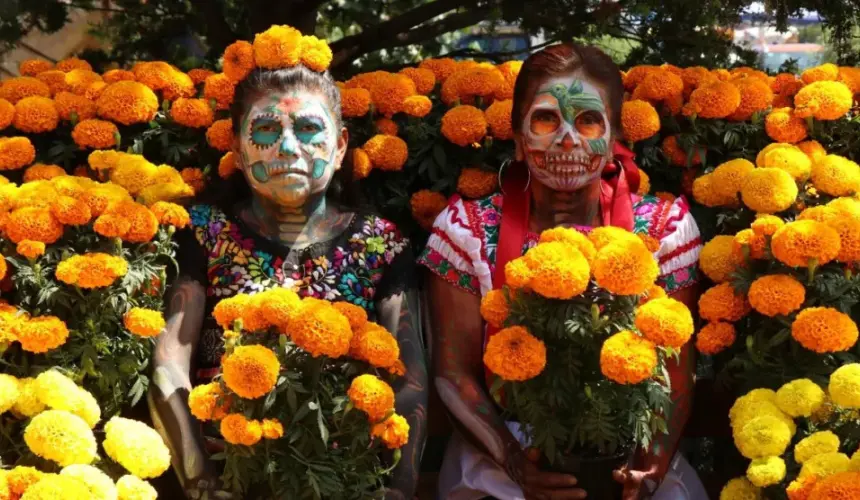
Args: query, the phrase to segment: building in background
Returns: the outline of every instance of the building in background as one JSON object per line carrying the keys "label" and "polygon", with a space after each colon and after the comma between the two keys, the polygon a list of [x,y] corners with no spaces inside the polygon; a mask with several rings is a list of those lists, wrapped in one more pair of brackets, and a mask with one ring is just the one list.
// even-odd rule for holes
{"label": "building in background", "polygon": [[802,16],[789,19],[787,32],[779,32],[771,19],[753,11],[743,16],[740,23],[733,30],[734,42],[759,53],[759,63],[762,68],[772,72],[778,71],[780,67],[793,60],[800,71],[829,61],[822,22],[816,12],[805,12]]}

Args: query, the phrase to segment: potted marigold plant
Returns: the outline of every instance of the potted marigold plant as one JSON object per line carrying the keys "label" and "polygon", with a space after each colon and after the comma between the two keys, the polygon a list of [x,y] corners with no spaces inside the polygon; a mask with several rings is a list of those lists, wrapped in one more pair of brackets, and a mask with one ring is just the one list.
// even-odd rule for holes
{"label": "potted marigold plant", "polygon": [[732,407],[729,415],[733,431],[735,445],[742,456],[749,461],[745,476],[732,479],[724,487],[720,497],[726,500],[738,500],[744,498],[788,499],[793,500],[818,500],[860,497],[860,416],[860,363],[850,363],[839,368],[830,375],[826,390],[808,378],[792,380],[775,391],[768,389],[755,389],[739,398]]}
{"label": "potted marigold plant", "polygon": [[571,229],[557,228],[543,233],[537,246],[505,267],[507,287],[489,292],[482,301],[482,313],[489,326],[502,329],[489,337],[483,361],[494,377],[491,388],[504,408],[507,416],[519,422],[526,444],[539,449],[552,468],[573,473],[591,498],[618,498],[621,486],[612,480],[612,471],[628,461],[636,447],[647,448],[656,434],[667,432],[664,416],[670,404],[669,381],[664,363],[693,335],[694,326],[691,314],[684,304],[669,298],[654,283],[658,272],[657,263],[641,238],[620,228],[595,228],[587,237]]}
{"label": "potted marigold plant", "polygon": [[[292,291],[281,287],[250,296],[242,294],[220,301],[212,313],[226,332],[222,374],[211,383],[194,388],[189,397],[190,410],[200,421],[216,423],[228,447],[218,458],[226,460],[223,479],[227,487],[244,498],[297,498],[301,497],[359,499],[381,497],[383,480],[399,459],[399,448],[407,443],[409,426],[404,418],[394,413],[394,391],[384,379],[404,374],[396,339],[380,325],[369,321],[363,309],[348,303],[332,303],[312,298],[301,299]],[[380,455],[385,448],[394,450],[394,464],[384,465]]]}

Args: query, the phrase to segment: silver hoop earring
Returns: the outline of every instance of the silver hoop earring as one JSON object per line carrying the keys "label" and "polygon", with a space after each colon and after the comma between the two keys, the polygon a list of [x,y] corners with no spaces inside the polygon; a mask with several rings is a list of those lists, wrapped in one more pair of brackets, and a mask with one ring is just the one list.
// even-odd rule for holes
{"label": "silver hoop earring", "polygon": [[[505,170],[513,161],[509,158],[503,162],[499,169],[498,177],[499,191],[504,195],[506,194],[503,187],[502,177]],[[526,192],[530,186],[531,178],[531,174],[530,170],[526,166],[527,178],[527,182],[524,188],[523,187],[523,192]]]}

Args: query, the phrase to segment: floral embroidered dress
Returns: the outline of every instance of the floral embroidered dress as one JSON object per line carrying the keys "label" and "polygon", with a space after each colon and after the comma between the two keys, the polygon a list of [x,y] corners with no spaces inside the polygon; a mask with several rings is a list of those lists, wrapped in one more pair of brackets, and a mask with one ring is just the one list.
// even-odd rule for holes
{"label": "floral embroidered dress", "polygon": [[220,299],[242,293],[252,294],[275,287],[294,288],[302,297],[313,297],[333,301],[346,301],[364,308],[371,318],[375,320],[375,301],[403,291],[412,275],[413,256],[408,239],[402,237],[394,224],[375,215],[356,213],[345,231],[331,240],[319,242],[293,252],[286,246],[257,235],[238,218],[212,205],[199,205],[191,208],[191,229],[178,234],[180,247],[179,262],[182,273],[204,284],[207,292],[206,311],[197,358],[197,378],[204,381],[218,374],[222,349],[222,331],[212,316],[212,310]]}
{"label": "floral embroidered dress", "polygon": [[[503,197],[500,193],[480,199],[467,201],[456,195],[436,220],[426,247],[418,262],[457,287],[473,294],[482,296],[491,290],[502,214]],[[698,282],[697,263],[702,244],[697,226],[683,197],[670,202],[648,195],[641,197],[633,195],[634,233],[650,236],[659,242],[659,249],[655,252],[660,268],[659,283],[669,295]],[[538,235],[531,233],[527,235],[523,253],[537,244]],[[576,228],[586,233],[588,228]]]}

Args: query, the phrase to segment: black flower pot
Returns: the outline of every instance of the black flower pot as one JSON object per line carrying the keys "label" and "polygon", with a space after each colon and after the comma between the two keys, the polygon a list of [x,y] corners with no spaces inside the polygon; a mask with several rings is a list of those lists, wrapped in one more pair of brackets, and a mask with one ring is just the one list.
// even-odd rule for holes
{"label": "black flower pot", "polygon": [[577,480],[577,487],[586,491],[588,500],[618,500],[622,498],[623,485],[613,479],[613,472],[630,463],[632,458],[632,449],[625,448],[612,455],[604,455],[600,456],[571,454],[558,457],[553,465],[549,467],[551,470],[575,476]]}

